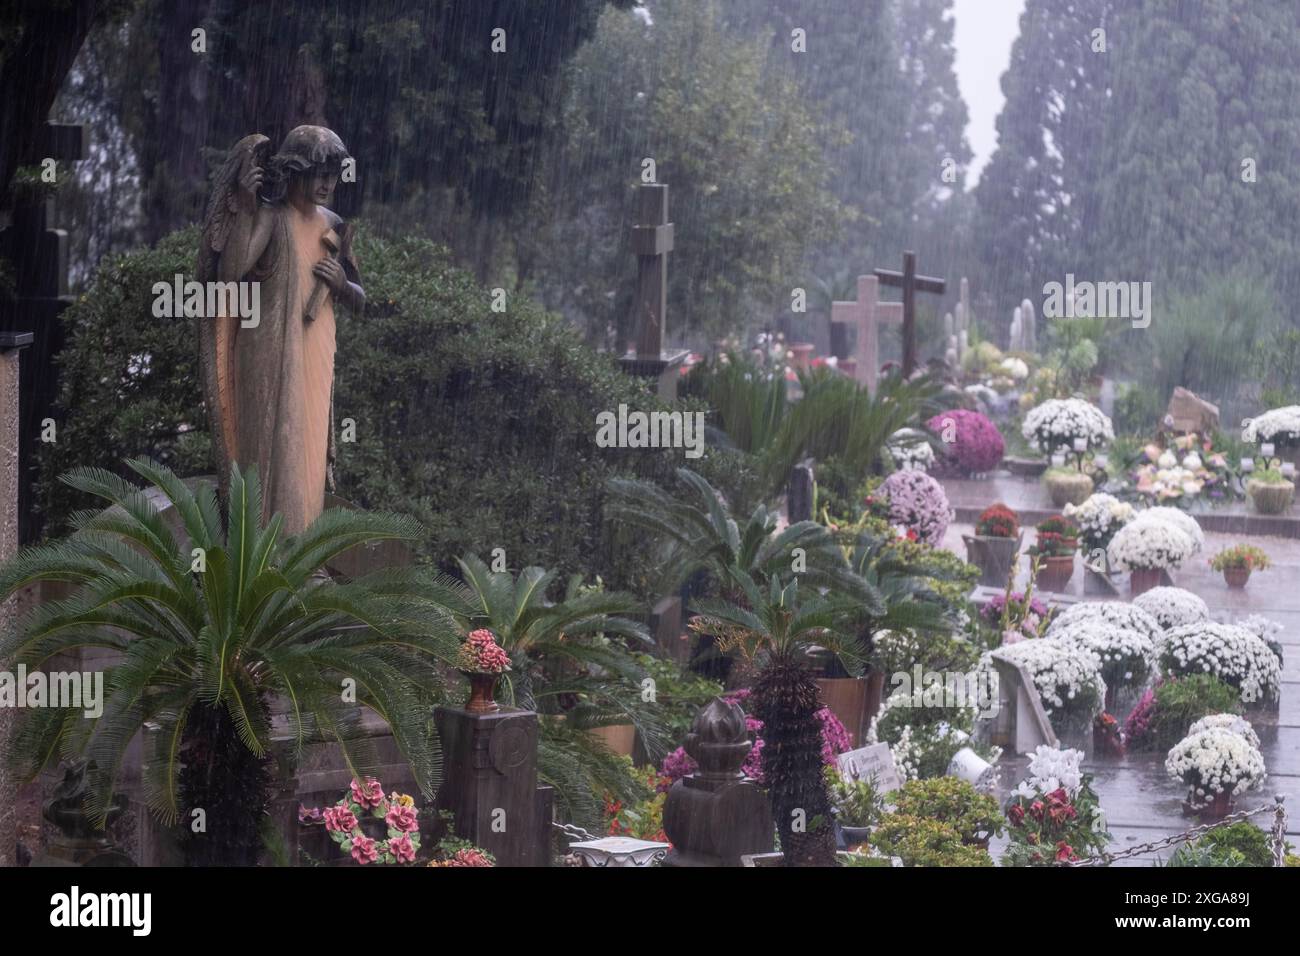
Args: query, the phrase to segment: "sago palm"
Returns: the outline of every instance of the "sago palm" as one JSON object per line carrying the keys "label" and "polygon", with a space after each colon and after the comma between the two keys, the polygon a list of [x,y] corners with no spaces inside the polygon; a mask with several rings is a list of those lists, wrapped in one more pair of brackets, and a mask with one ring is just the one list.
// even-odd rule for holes
{"label": "sago palm", "polygon": [[823,704],[814,673],[806,664],[808,652],[815,647],[829,649],[854,668],[862,653],[855,636],[855,619],[859,606],[852,598],[836,594],[824,596],[795,578],[787,581],[776,574],[766,581],[738,578],[745,604],[720,601],[703,602],[693,626],[717,635],[720,641],[762,661],[752,693],[756,717],[763,722],[762,769],[787,866],[831,866],[836,864],[830,800],[823,771],[821,725],[817,715]]}
{"label": "sago palm", "polygon": [[547,594],[558,582],[558,573],[535,567],[525,568],[516,576],[507,571],[494,571],[473,554],[459,561],[466,588],[457,610],[467,616],[467,627],[488,627],[511,656],[512,669],[504,675],[501,693],[509,703],[537,710],[543,716],[539,750],[539,775],[556,789],[561,810],[570,818],[585,825],[599,824],[600,797],[607,793],[627,802],[640,795],[624,764],[586,731],[616,724],[634,724],[651,759],[658,759],[666,750],[665,732],[643,683],[647,675],[624,642],[648,646],[654,643],[644,625],[625,616],[641,610],[635,597],[584,585],[576,575],[566,582],[562,598],[553,601]]}
{"label": "sago palm", "polygon": [[[164,823],[180,820],[190,863],[252,864],[257,858],[271,783],[272,701],[282,702],[289,758],[299,755],[310,740],[337,740],[352,772],[363,775],[378,762],[359,726],[360,708],[369,708],[386,721],[425,795],[433,795],[439,778],[439,755],[431,724],[438,660],[453,660],[458,645],[456,623],[440,599],[448,585],[412,569],[387,569],[340,584],[320,572],[332,558],[361,543],[418,536],[420,526],[402,515],[328,510],[297,538],[282,537],[278,515],[263,526],[257,474],[233,468],[225,523],[213,489],[201,483],[194,492],[168,469],[149,460],[132,460],[128,467],[168,495],[184,533],[175,533],[144,489],[101,469],[79,469],[64,477],[68,485],[106,501],[107,509],[78,513],[70,537],[24,551],[0,571],[0,594],[7,596],[36,581],[57,581],[72,587],[70,597],[38,606],[0,641],[0,656],[38,668],[58,656],[97,647],[113,652],[102,715],[88,720],[78,709],[33,711],[12,741],[11,756],[29,777],[60,755],[93,761],[89,810],[104,819],[131,740],[144,732],[144,795]],[[190,818],[201,808],[206,832],[195,833]]]}

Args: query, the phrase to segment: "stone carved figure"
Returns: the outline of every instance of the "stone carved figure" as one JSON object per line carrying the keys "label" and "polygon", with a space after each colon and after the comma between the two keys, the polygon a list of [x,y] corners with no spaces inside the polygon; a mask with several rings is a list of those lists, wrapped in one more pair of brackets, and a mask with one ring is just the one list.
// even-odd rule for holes
{"label": "stone carved figure", "polygon": [[239,141],[216,176],[204,219],[196,276],[200,282],[258,282],[259,313],[252,322],[221,314],[201,318],[199,330],[204,393],[218,476],[224,499],[233,461],[245,472],[256,467],[263,490],[263,520],[279,512],[286,534],[299,534],[322,512],[326,488],[332,490],[334,457],[333,388],[336,300],[358,313],[366,301],[350,246],[351,230],[328,207],[348,153],[338,135],[322,126],[300,126],[291,131],[273,156],[268,138],[256,133]]}

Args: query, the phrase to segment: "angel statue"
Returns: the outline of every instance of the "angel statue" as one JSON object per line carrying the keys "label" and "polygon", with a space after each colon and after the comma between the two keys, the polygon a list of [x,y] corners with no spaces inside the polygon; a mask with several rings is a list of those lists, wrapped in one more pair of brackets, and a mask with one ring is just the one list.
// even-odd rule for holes
{"label": "angel statue", "polygon": [[232,461],[246,472],[255,465],[263,490],[263,522],[276,512],[282,516],[284,533],[299,534],[323,511],[325,491],[333,488],[334,437],[333,376],[336,345],[334,301],[342,302],[357,315],[366,300],[350,247],[352,229],[327,207],[348,154],[340,138],[328,128],[305,125],[293,129],[273,156],[268,137],[256,133],[239,140],[215,178],[203,224],[196,278],[202,283],[256,282],[258,313],[254,321],[243,321],[225,306],[199,321],[204,394],[222,497],[226,498]]}

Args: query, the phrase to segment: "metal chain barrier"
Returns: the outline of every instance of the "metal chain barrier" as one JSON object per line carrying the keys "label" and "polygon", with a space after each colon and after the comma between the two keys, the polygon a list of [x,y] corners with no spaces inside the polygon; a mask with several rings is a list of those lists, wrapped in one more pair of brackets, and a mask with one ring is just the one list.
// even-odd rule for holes
{"label": "metal chain barrier", "polygon": [[1246,820],[1254,816],[1271,812],[1273,816],[1270,838],[1274,866],[1283,866],[1285,855],[1285,834],[1287,817],[1284,805],[1284,796],[1276,795],[1273,806],[1263,805],[1252,810],[1245,810],[1230,814],[1219,820],[1158,840],[1113,852],[1104,851],[1098,855],[1065,862],[1059,865],[1070,867],[1109,865],[1115,861],[1143,855],[1156,850],[1167,849],[1195,839],[1213,830]]}

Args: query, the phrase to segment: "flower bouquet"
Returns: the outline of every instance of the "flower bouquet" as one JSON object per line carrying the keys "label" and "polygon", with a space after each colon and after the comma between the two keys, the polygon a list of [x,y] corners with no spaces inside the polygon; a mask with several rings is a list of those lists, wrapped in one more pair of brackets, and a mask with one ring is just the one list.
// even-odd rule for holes
{"label": "flower bouquet", "polygon": [[1038,581],[1045,590],[1062,591],[1074,573],[1074,554],[1078,547],[1079,530],[1070,519],[1063,516],[1055,516],[1036,525],[1037,537],[1035,545],[1030,548],[1028,554],[1032,557],[1037,557],[1041,561]]}
{"label": "flower bouquet", "polygon": [[1101,664],[1101,672],[1107,688],[1107,708],[1116,708],[1115,696],[1121,689],[1130,690],[1143,688],[1153,669],[1156,645],[1150,636],[1139,631],[1117,628],[1094,618],[1051,629],[1050,640],[1072,641],[1081,645],[1096,655]]}
{"label": "flower bouquet", "polygon": [[1278,658],[1263,639],[1245,627],[1203,621],[1172,629],[1157,644],[1160,669],[1168,676],[1212,675],[1236,689],[1245,704],[1277,702],[1280,692],[1281,666]]}
{"label": "flower bouquet", "polygon": [[1153,443],[1146,446],[1130,477],[1136,493],[1151,503],[1202,498],[1215,502],[1232,500],[1238,495],[1233,491],[1232,474],[1226,457],[1223,453],[1215,451],[1210,440],[1201,440],[1195,433],[1174,438],[1166,449]]}
{"label": "flower bouquet", "polygon": [[1094,405],[1080,399],[1050,399],[1028,411],[1022,424],[1022,436],[1046,455],[1062,451],[1068,454],[1081,452],[1077,445],[1082,444],[1085,451],[1096,451],[1108,445],[1115,438],[1110,418]]}
{"label": "flower bouquet", "polygon": [[941,545],[952,516],[948,500],[941,484],[923,471],[909,470],[895,472],[886,478],[877,489],[877,496],[885,502],[890,522],[916,532],[918,540],[937,547]]}
{"label": "flower bouquet", "polygon": [[1210,612],[1204,600],[1192,592],[1181,588],[1161,586],[1147,591],[1133,599],[1133,605],[1140,608],[1152,616],[1164,630],[1209,620]]}
{"label": "flower bouquet", "polygon": [[[1193,537],[1185,526],[1162,515],[1152,515],[1158,511],[1170,511],[1174,509],[1151,509],[1120,529],[1112,540],[1107,550],[1108,559],[1112,567],[1131,572],[1130,589],[1135,596],[1158,585],[1165,570],[1178,568],[1200,550],[1200,539]],[[1194,525],[1195,520],[1183,515]]]}
{"label": "flower bouquet", "polygon": [[1255,787],[1263,781],[1266,771],[1262,754],[1246,737],[1225,727],[1220,726],[1191,733],[1169,751],[1165,765],[1168,775],[1189,787],[1185,810],[1220,818],[1230,813],[1232,797]]}
{"label": "flower bouquet", "polygon": [[1245,544],[1238,544],[1220,552],[1211,559],[1210,565],[1213,570],[1222,572],[1229,588],[1244,588],[1252,572],[1268,568],[1271,563],[1267,554],[1256,546]]}
{"label": "flower bouquet", "polygon": [[470,713],[494,713],[500,709],[495,700],[495,685],[501,673],[510,670],[510,659],[507,653],[497,642],[493,633],[489,629],[481,628],[471,632],[458,651],[458,667],[470,684],[471,695],[464,709]]}
{"label": "flower bouquet", "polygon": [[1066,864],[1088,854],[1103,851],[1110,842],[1104,816],[1089,776],[1080,771],[1083,752],[1039,746],[1030,761],[1029,777],[1013,790],[1006,812],[1010,841],[1001,861],[1008,866],[1033,866]]}
{"label": "flower bouquet", "polygon": [[411,796],[394,792],[386,795],[380,782],[372,777],[363,782],[353,779],[348,793],[333,806],[320,811],[300,809],[299,816],[302,822],[322,821],[331,839],[359,865],[375,864],[388,865],[413,863],[420,848],[419,813]]}
{"label": "flower bouquet", "polygon": [[1001,462],[1005,449],[1005,443],[996,426],[984,415],[978,412],[964,409],[952,409],[932,417],[926,424],[927,429],[941,438],[946,458],[961,471],[969,475],[984,474],[995,468]]}
{"label": "flower bouquet", "polygon": [[1023,591],[994,595],[980,610],[981,622],[996,631],[996,643],[1014,643],[1019,640],[1039,637],[1050,618],[1050,609],[1038,599],[1031,596],[1027,599]]}
{"label": "flower bouquet", "polygon": [[1136,512],[1132,505],[1103,492],[1091,494],[1082,504],[1067,503],[1064,507],[1064,516],[1072,520],[1078,527],[1080,541],[1085,551],[1090,554],[1097,549],[1105,550],[1118,529],[1134,518]]}

